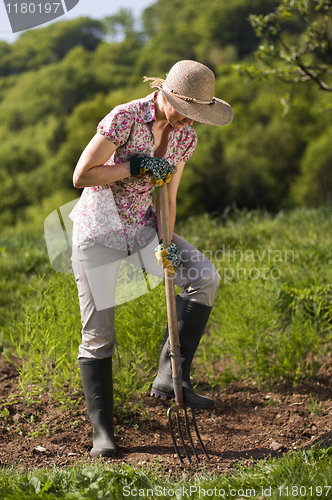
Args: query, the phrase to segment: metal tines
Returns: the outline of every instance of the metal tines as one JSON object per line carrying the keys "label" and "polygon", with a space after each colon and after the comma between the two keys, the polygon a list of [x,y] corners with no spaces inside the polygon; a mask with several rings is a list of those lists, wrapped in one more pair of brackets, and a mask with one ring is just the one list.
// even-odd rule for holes
{"label": "metal tines", "polygon": [[[188,449],[185,443],[185,439],[182,430],[182,420],[185,424],[185,431],[194,455],[199,464],[200,460],[194,445],[191,433],[189,419],[187,409],[189,409],[191,413],[193,427],[194,429],[201,448],[205,456],[208,460],[210,459],[200,436],[196,421],[195,411],[194,408],[189,408],[185,406],[176,405],[168,409],[167,413],[172,440],[179,459],[182,465],[184,464],[183,458],[178,445],[179,441],[190,464],[192,461]],[[173,424],[174,420],[177,425],[177,437],[176,437]],[[183,416],[180,415],[180,410],[183,410]],[[172,418],[174,414],[174,418]]]}

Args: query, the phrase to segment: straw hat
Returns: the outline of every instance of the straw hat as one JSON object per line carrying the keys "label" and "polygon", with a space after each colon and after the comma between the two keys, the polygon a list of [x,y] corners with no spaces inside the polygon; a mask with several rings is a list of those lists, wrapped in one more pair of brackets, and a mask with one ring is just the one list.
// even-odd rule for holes
{"label": "straw hat", "polygon": [[195,121],[207,124],[221,126],[226,125],[231,122],[233,118],[233,114],[231,106],[226,102],[218,98],[214,97],[215,79],[214,73],[206,66],[198,62],[190,60],[183,60],[178,62],[172,67],[167,75],[166,80],[159,78],[144,77],[144,81],[150,81],[151,88],[158,88],[173,108],[182,115]]}

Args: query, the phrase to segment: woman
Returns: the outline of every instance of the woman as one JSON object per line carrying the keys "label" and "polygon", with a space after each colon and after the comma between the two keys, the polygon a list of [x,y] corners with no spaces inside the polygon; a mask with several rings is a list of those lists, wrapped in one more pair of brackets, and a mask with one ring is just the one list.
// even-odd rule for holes
{"label": "woman", "polygon": [[[91,456],[110,456],[116,453],[113,434],[112,358],[115,342],[114,318],[115,292],[119,268],[124,259],[132,259],[139,254],[144,256],[144,268],[148,273],[161,276],[162,268],[158,266],[154,254],[160,250],[160,245],[155,248],[155,241],[162,240],[158,196],[154,210],[151,194],[156,186],[168,181],[171,233],[173,237],[166,264],[175,270],[175,284],[183,289],[177,300],[177,310],[181,348],[184,400],[187,405],[196,408],[211,408],[215,404],[212,400],[195,393],[190,382],[190,367],[210,313],[219,283],[219,275],[213,265],[196,249],[173,232],[176,215],[176,194],[185,164],[194,151],[198,138],[191,127],[195,121],[221,126],[232,122],[232,106],[214,96],[215,75],[209,68],[195,61],[184,60],[177,63],[171,68],[166,80],[147,78],[157,90],[148,96],[117,107],[99,123],[96,134],[84,150],[75,169],[73,180],[75,188],[85,188],[80,200],[70,216],[74,222],[73,266],[79,294],[82,322],[82,343],[79,349],[79,365],[90,419],[93,425],[93,445]],[[157,375],[152,386],[151,395],[163,399],[174,397],[170,362],[168,333],[166,329]]]}

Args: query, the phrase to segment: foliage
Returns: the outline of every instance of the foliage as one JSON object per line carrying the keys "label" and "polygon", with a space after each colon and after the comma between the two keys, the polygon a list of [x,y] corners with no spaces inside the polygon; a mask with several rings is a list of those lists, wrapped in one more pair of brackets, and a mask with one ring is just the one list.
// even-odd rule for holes
{"label": "foliage", "polygon": [[206,377],[211,385],[245,377],[256,377],[266,383],[276,382],[284,378],[292,379],[296,383],[297,379],[313,376],[328,356],[331,340],[331,313],[330,284],[332,277],[330,270],[332,259],[330,234],[331,212],[299,210],[273,217],[267,214],[243,211],[230,212],[221,219],[193,218],[180,228],[181,235],[203,251],[206,256],[212,260],[219,271],[221,282],[212,313],[207,335],[202,339],[202,347],[197,356],[198,378]]}
{"label": "foliage", "polygon": [[[330,204],[329,115],[330,99],[322,97],[313,85],[302,86],[296,90],[275,80],[247,80],[246,75],[257,66],[253,55],[258,44],[247,17],[253,13],[265,22],[276,12],[276,2],[272,0],[239,0],[230,3],[218,0],[197,2],[172,0],[160,0],[144,11],[140,25],[130,11],[122,9],[116,14],[99,21],[83,18],[55,23],[47,27],[24,32],[13,45],[0,43],[0,113],[2,118],[0,128],[0,228],[16,227],[30,222],[36,229],[37,223],[32,220],[56,193],[64,192],[74,199],[80,194],[72,187],[72,174],[80,154],[95,132],[97,124],[115,105],[147,95],[151,89],[141,81],[144,74],[164,77],[171,65],[179,59],[196,59],[210,66],[216,73],[216,95],[231,103],[234,111],[234,121],[226,127],[213,127],[195,123],[199,139],[196,150],[185,169],[178,196],[178,220],[204,212],[219,214],[235,203],[239,208],[264,209],[276,213],[280,210],[303,205],[314,207]],[[301,21],[296,17],[290,22],[291,30],[281,30],[281,34],[296,40],[302,28]],[[235,73],[233,63],[239,63]]]}
{"label": "foliage", "polygon": [[195,59],[215,69],[221,64],[233,61],[250,53],[258,46],[248,23],[248,17],[250,13],[266,13],[277,3],[273,0],[256,0],[250,3],[245,0],[239,0],[230,3],[226,0],[202,0],[198,2],[171,0],[160,0],[144,11],[142,18],[146,43],[142,49],[138,63],[138,70],[144,73],[153,69],[162,72],[168,71],[171,65],[180,59]]}
{"label": "foliage", "polygon": [[135,20],[130,10],[121,8],[118,13],[112,16],[105,17],[103,22],[104,24],[106,33],[111,40],[117,41],[117,39],[122,37],[124,38],[134,37],[138,43],[139,39],[139,33],[135,31],[134,23],[135,25]]}
{"label": "foliage", "polygon": [[24,31],[12,46],[6,45],[2,42],[0,46],[0,76],[6,76],[13,73],[19,73],[30,70],[35,70],[40,68],[44,65],[53,63],[64,58],[67,53],[75,46],[81,46],[90,51],[94,50],[103,38],[103,24],[99,21],[84,17],[68,21],[62,21],[37,29]]}
{"label": "foliage", "polygon": [[310,402],[307,407],[311,414],[315,415],[319,415],[323,412],[322,403],[323,402],[318,403],[318,401],[314,399],[311,393],[310,394]]}
{"label": "foliage", "polygon": [[286,285],[280,289],[279,300],[280,307],[286,314],[291,316],[296,315],[300,315],[307,318],[317,330],[320,326],[325,330],[332,321],[332,285],[328,285],[321,286],[311,286],[307,288],[299,289],[291,287]]}
{"label": "foliage", "polygon": [[80,340],[80,325],[79,312],[73,298],[76,292],[74,279],[68,279],[67,275],[60,275],[50,277],[47,285],[42,281],[31,298],[26,300],[25,305],[24,320],[18,323],[14,321],[11,330],[11,340],[17,356],[20,361],[18,368],[20,375],[20,386],[21,392],[27,398],[32,398],[48,391],[55,395],[62,397],[69,381],[69,387],[77,386],[79,379],[76,359]]}
{"label": "foliage", "polygon": [[23,305],[31,293],[31,289],[39,285],[41,281],[41,276],[48,277],[49,264],[44,241],[40,237],[29,233],[25,228],[25,232],[20,234],[1,235],[0,240],[0,351],[11,347],[10,333],[12,330],[12,322],[22,320]]}
{"label": "foliage", "polygon": [[261,14],[257,15],[251,14],[250,21],[258,37],[263,39],[263,43],[256,54],[267,66],[267,74],[271,73],[286,82],[298,83],[313,80],[321,90],[332,91],[331,81],[332,71],[332,43],[331,23],[332,7],[331,0],[283,0],[276,10],[266,15]]}
{"label": "foliage", "polygon": [[[267,384],[285,379],[292,380],[295,384],[300,378],[312,377],[328,358],[331,347],[331,313],[332,250],[330,225],[332,214],[330,210],[298,210],[272,217],[266,213],[234,210],[218,219],[207,216],[192,218],[178,228],[181,235],[198,248],[214,263],[221,277],[221,282],[205,335],[195,358],[194,378],[206,380],[210,385],[222,385],[232,380],[249,376]],[[19,359],[20,381],[22,392],[28,397],[33,397],[46,390],[55,397],[62,398],[69,387],[74,389],[80,384],[77,363],[77,355],[81,326],[76,286],[73,276],[54,273],[46,264],[46,250],[43,242],[35,238],[24,236],[23,227],[21,236],[7,237],[1,241],[0,269],[6,269],[3,280],[6,287],[1,298],[2,335],[0,339],[2,350],[10,358],[14,352]],[[114,362],[114,389],[116,408],[129,413],[139,404],[139,396],[147,390],[155,376],[166,320],[164,287],[162,283],[151,292],[115,308],[115,323],[117,340]]]}
{"label": "foliage", "polygon": [[132,465],[126,464],[111,465],[101,460],[95,464],[87,463],[79,463],[65,469],[29,469],[22,471],[14,465],[0,469],[0,492],[3,500],[18,500],[22,498],[33,500],[41,498],[45,500],[59,498],[70,500],[86,498],[93,500],[100,498],[122,500],[126,498],[142,497],[152,499],[162,498],[166,500],[176,497],[202,498],[202,494],[214,500],[221,497],[254,498],[270,498],[274,500],[290,496],[303,498],[324,497],[328,498],[331,487],[331,465],[332,447],[324,448],[313,447],[304,451],[293,451],[273,459],[262,460],[252,467],[247,467],[239,463],[231,474],[223,475],[208,474],[204,473],[191,478],[184,474],[182,479],[165,479],[164,471],[155,463],[142,469],[135,469]]}
{"label": "foliage", "polygon": [[330,126],[316,141],[312,141],[308,146],[301,160],[300,169],[301,175],[295,181],[291,188],[294,198],[301,204],[313,207],[318,206],[331,205],[332,195],[332,172],[331,168],[332,156],[330,145],[331,131]]}

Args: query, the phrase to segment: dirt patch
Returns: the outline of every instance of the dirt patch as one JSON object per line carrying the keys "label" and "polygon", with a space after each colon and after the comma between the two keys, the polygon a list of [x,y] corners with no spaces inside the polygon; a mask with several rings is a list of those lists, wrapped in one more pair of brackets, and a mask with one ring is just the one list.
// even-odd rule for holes
{"label": "dirt patch", "polygon": [[[220,474],[232,469],[238,461],[249,466],[264,458],[277,456],[292,449],[300,449],[321,441],[328,444],[332,438],[332,387],[329,382],[330,378],[322,373],[318,380],[299,385],[295,388],[286,386],[281,390],[265,391],[258,387],[244,383],[233,385],[223,392],[203,389],[204,394],[215,399],[216,407],[211,411],[197,411],[197,420],[202,439],[210,456],[209,462],[200,452],[201,463],[197,465],[194,459],[190,468],[186,459],[185,471],[197,472],[202,469]],[[22,397],[15,397],[12,404],[8,405],[8,395],[17,393],[18,376],[14,366],[2,359],[0,365],[0,463],[3,467],[12,462],[32,467],[67,466],[79,460],[94,461],[89,455],[92,444],[92,430],[81,389],[74,396],[79,403],[71,408],[56,402],[47,395],[39,402],[28,405]],[[117,458],[104,459],[111,463],[129,463],[138,466],[161,464],[166,477],[177,475],[181,469],[171,440],[166,412],[170,405],[150,397],[148,393],[141,398],[147,414],[139,410],[130,418],[119,415],[115,419],[115,440],[119,450]]]}

